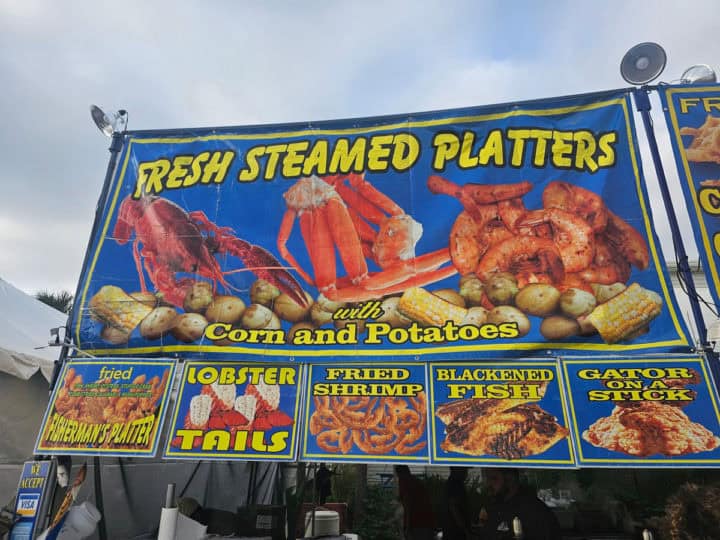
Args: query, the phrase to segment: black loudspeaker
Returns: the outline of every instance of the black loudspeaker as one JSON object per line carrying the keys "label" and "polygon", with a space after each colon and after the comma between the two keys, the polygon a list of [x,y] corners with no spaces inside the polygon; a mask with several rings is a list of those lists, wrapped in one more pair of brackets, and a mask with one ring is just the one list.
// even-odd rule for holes
{"label": "black loudspeaker", "polygon": [[646,84],[658,77],[665,68],[667,58],[664,49],[658,44],[651,42],[645,42],[634,46],[625,54],[621,62],[620,69],[623,79],[627,82],[634,85],[641,85]]}

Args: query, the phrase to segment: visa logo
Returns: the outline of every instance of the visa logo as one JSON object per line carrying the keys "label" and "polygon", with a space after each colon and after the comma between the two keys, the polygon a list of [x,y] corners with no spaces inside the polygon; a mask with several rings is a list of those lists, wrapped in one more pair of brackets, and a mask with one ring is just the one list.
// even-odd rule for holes
{"label": "visa logo", "polygon": [[39,494],[21,494],[17,502],[17,514],[24,517],[30,517],[35,516],[36,512],[37,512],[40,496]]}

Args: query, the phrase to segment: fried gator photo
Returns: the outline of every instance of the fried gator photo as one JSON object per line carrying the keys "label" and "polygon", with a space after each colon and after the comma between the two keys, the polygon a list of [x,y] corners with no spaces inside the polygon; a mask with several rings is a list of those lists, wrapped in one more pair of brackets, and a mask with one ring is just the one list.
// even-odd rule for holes
{"label": "fried gator photo", "polygon": [[[713,450],[720,447],[720,439],[704,426],[691,420],[682,409],[694,401],[696,392],[689,390],[694,399],[683,401],[615,401],[615,406],[610,416],[599,419],[582,433],[582,438],[594,446],[634,456],[643,457],[655,455],[678,456]],[[701,382],[701,376],[693,370],[695,376],[691,379],[662,379],[662,383],[669,388],[684,388]]]}
{"label": "fried gator photo", "polygon": [[[439,406],[435,414],[446,425],[445,440],[440,444],[443,451],[477,456],[489,455],[512,460],[543,453],[569,435],[569,430],[558,423],[557,418],[533,403],[534,399],[463,399],[449,402]],[[539,383],[538,394],[542,400],[547,387],[547,382]]]}

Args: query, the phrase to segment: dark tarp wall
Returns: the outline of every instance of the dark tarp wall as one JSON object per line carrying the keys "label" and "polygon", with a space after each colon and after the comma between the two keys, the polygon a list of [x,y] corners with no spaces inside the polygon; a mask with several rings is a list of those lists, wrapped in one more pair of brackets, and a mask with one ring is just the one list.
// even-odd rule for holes
{"label": "dark tarp wall", "polygon": [[[147,536],[157,530],[168,483],[175,483],[178,497],[186,486],[183,496],[195,498],[203,507],[235,512],[238,507],[249,504],[271,504],[279,465],[272,463],[170,461],[137,459],[101,458],[104,513],[108,540],[121,540]],[[83,461],[88,463],[88,473],[85,483],[78,496],[78,503],[87,500],[96,504],[93,489],[93,457],[73,457],[73,476]],[[252,500],[248,501],[250,482],[255,477]],[[251,466],[256,468],[255,474],[251,474]],[[97,532],[90,540],[98,540]],[[55,499],[60,499],[63,493],[59,493]]]}
{"label": "dark tarp wall", "polygon": [[[247,504],[271,504],[278,468],[274,463],[253,463],[255,470],[251,476],[251,462],[221,462],[165,461],[157,459],[112,458],[101,458],[103,498],[109,540],[127,539],[151,532],[158,526],[161,508],[168,483],[176,483],[178,496],[187,484],[184,496],[195,498],[202,506],[231,511]],[[0,371],[0,507],[15,495],[24,461],[32,459],[35,442],[49,398],[49,384],[39,371],[27,381]],[[92,457],[73,456],[73,476],[83,461],[89,465],[88,475],[78,497],[79,502],[88,500],[94,503]],[[253,499],[249,501],[250,483],[254,478]],[[56,498],[60,500],[65,491],[59,489]]]}
{"label": "dark tarp wall", "polygon": [[22,464],[26,461],[32,459],[35,442],[49,398],[49,383],[38,370],[29,380],[24,380],[0,371],[0,507],[15,495],[22,468]]}

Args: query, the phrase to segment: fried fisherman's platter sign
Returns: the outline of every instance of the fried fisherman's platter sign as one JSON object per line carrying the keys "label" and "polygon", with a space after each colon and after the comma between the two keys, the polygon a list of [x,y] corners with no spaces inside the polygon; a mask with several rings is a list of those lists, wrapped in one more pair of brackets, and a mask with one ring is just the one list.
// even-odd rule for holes
{"label": "fried fisherman's platter sign", "polygon": [[614,351],[687,350],[688,342],[653,230],[640,166],[628,96],[621,92],[544,101],[409,115],[314,123],[162,132],[128,132],[90,250],[73,321],[75,344],[91,354],[137,355],[181,353],[188,357],[277,358],[453,359],[522,354],[532,350]]}
{"label": "fried fisherman's platter sign", "polygon": [[175,360],[153,360],[131,361],[115,358],[86,360],[72,360],[65,362],[49,403],[35,448],[35,454],[65,454],[151,457],[155,455],[175,372]]}

